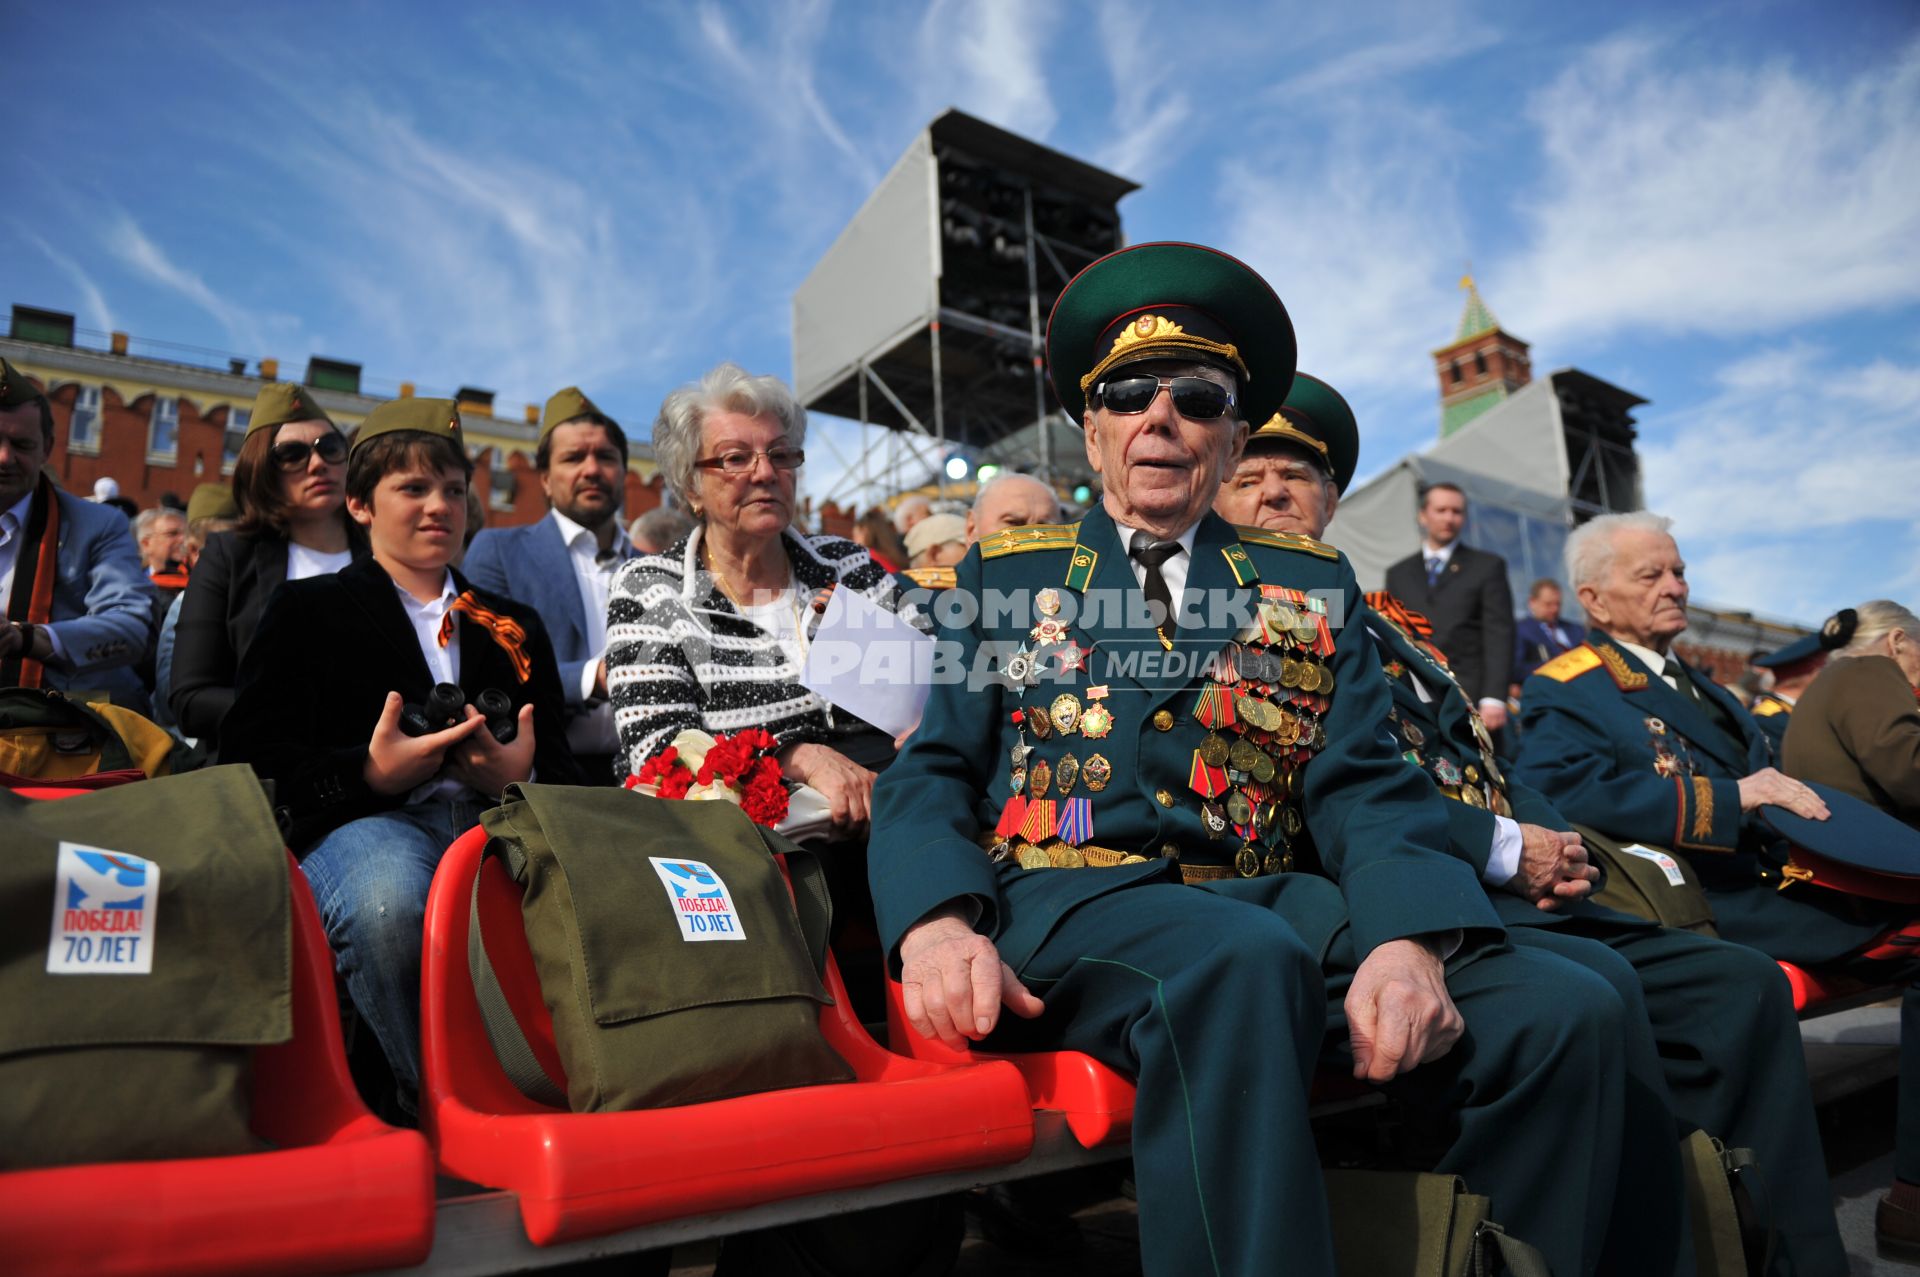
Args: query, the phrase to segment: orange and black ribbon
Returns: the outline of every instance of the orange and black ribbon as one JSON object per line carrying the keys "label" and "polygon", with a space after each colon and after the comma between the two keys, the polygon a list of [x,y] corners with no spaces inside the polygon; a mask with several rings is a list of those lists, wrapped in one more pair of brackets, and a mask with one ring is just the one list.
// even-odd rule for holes
{"label": "orange and black ribbon", "polygon": [[475,624],[486,630],[495,642],[508,656],[519,682],[523,684],[530,678],[531,664],[526,651],[526,631],[518,621],[484,607],[470,590],[461,593],[450,607],[441,624],[437,642],[443,648],[448,645],[454,632],[455,613],[463,613]]}
{"label": "orange and black ribbon", "polygon": [[[53,591],[58,576],[57,561],[61,512],[55,490],[49,476],[43,472],[34,490],[16,561],[13,585],[7,604],[8,621],[44,625],[51,621]],[[0,686],[37,688],[44,684],[44,664],[18,653],[0,662]]]}
{"label": "orange and black ribbon", "polygon": [[1423,614],[1408,607],[1394,595],[1384,590],[1365,594],[1366,602],[1375,613],[1396,627],[1418,648],[1435,659],[1445,669],[1448,664],[1444,655],[1432,642],[1433,626]]}

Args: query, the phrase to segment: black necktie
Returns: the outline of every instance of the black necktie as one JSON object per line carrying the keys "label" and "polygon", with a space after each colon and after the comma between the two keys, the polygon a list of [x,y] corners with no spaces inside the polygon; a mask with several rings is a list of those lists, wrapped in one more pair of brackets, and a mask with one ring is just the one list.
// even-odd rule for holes
{"label": "black necktie", "polygon": [[1744,749],[1744,737],[1738,725],[1717,701],[1702,694],[1686,669],[1677,659],[1668,655],[1662,673],[1675,679],[1676,689],[1705,712],[1713,723],[1726,735],[1730,742]]}
{"label": "black necktie", "polygon": [[1169,587],[1161,570],[1162,565],[1183,549],[1177,541],[1157,542],[1144,533],[1133,537],[1129,555],[1144,566],[1144,591],[1149,603],[1157,605],[1159,618],[1163,618],[1157,626],[1163,645],[1170,646],[1177,627],[1174,606]]}

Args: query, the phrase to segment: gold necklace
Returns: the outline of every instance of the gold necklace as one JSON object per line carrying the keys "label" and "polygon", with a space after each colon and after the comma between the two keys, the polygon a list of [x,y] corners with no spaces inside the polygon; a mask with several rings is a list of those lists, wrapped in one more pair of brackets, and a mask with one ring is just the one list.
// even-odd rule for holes
{"label": "gold necklace", "polygon": [[[788,568],[788,585],[785,590],[793,619],[795,636],[803,661],[810,644],[799,600],[798,582],[789,561]],[[734,605],[737,610],[744,611],[754,606],[744,601],[741,595],[737,593],[708,547],[702,544],[702,556],[708,569],[712,572],[723,593]]]}

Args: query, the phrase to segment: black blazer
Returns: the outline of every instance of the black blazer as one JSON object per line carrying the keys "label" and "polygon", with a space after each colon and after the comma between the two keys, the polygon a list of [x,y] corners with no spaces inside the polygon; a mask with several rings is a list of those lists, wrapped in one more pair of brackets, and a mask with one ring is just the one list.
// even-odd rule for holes
{"label": "black blazer", "polygon": [[1423,550],[1389,567],[1386,578],[1387,590],[1434,625],[1433,643],[1440,648],[1471,700],[1506,700],[1513,653],[1513,606],[1505,559],[1458,542],[1435,586],[1428,587]]}
{"label": "black blazer", "polygon": [[[223,532],[210,537],[191,573],[176,628],[169,705],[183,735],[216,745],[221,722],[233,703],[238,670],[258,628],[270,596],[287,578],[289,544],[285,536]],[[356,528],[349,534],[349,545],[356,561],[369,555],[367,544]]]}
{"label": "black blazer", "polygon": [[[399,691],[408,702],[424,702],[434,682],[391,578],[377,562],[366,558],[336,574],[283,584],[273,595],[240,668],[235,701],[221,728],[223,760],[250,764],[262,779],[273,782],[275,805],[287,814],[289,844],[297,852],[348,821],[400,807],[406,797],[377,794],[363,780],[368,743],[389,691]],[[471,700],[489,686],[507,693],[516,709],[534,703],[535,771],[541,783],[576,784],[583,780],[565,739],[562,696],[552,647],[536,613],[509,600],[475,589],[480,602],[524,626],[531,673],[525,685],[518,681],[511,662],[489,632],[460,615],[461,684]],[[472,588],[455,572],[456,589]]]}

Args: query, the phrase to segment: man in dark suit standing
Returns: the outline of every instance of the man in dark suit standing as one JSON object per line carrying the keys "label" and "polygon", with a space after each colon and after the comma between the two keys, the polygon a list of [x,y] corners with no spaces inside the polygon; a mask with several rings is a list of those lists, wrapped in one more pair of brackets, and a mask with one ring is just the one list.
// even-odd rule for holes
{"label": "man in dark suit standing", "polygon": [[1504,558],[1466,545],[1459,538],[1467,517],[1467,499],[1462,489],[1450,483],[1435,483],[1422,490],[1417,518],[1423,534],[1422,550],[1387,569],[1387,590],[1427,617],[1434,627],[1433,641],[1446,655],[1462,686],[1475,702],[1488,729],[1497,733],[1507,722],[1507,694],[1514,641],[1513,609]]}
{"label": "man in dark suit standing", "polygon": [[607,606],[613,574],[637,553],[620,520],[628,451],[625,433],[575,386],[552,395],[546,405],[534,462],[551,508],[547,516],[528,526],[480,531],[469,550],[462,569],[476,585],[533,606],[547,626],[559,661],[560,680],[567,699],[567,741],[591,784],[612,784],[625,776],[624,762],[616,777],[613,759],[619,746],[607,693],[605,663]]}

